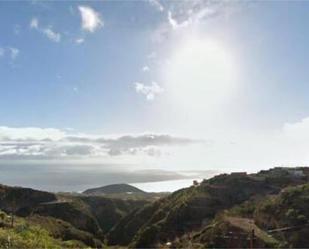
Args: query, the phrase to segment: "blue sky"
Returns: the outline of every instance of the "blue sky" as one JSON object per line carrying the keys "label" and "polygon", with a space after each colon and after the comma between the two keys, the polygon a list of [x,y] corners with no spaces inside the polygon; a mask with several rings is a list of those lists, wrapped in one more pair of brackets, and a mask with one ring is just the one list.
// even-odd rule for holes
{"label": "blue sky", "polygon": [[[1,47],[15,47],[20,51],[16,59],[1,58],[1,69],[2,92],[0,105],[7,107],[0,109],[4,124],[8,126],[27,126],[64,128],[68,127],[89,132],[114,132],[114,127],[121,130],[117,132],[137,132],[134,127],[152,110],[154,103],[144,103],[134,90],[133,81],[158,81],[154,66],[150,72],[143,73],[141,69],[144,65],[155,64],[146,57],[164,46],[169,40],[157,45],[150,37],[167,18],[166,13],[160,11],[146,1],[134,2],[117,1],[91,2],[6,2],[1,2]],[[234,8],[242,8],[232,13],[228,21],[221,17],[208,18],[202,25],[203,31],[230,45],[244,65],[243,75],[247,83],[244,90],[246,96],[241,100],[243,105],[251,105],[255,112],[265,111],[272,121],[267,125],[281,125],[287,117],[293,120],[305,116],[308,105],[306,95],[308,75],[306,72],[308,52],[308,32],[304,24],[307,20],[307,3],[270,2],[262,3],[252,2],[246,5],[232,4]],[[99,13],[104,25],[92,33],[81,29],[80,14],[77,7],[82,5],[87,5]],[[37,18],[44,29],[50,25],[53,30],[61,35],[61,42],[53,42],[41,33],[29,27],[32,18]],[[73,42],[79,39],[85,39],[84,43],[79,45]],[[173,2],[164,2],[165,5],[173,5]],[[295,101],[282,101],[282,99],[292,99]],[[269,108],[269,104],[277,108]]]}
{"label": "blue sky", "polygon": [[[210,170],[215,168],[224,171],[243,169],[251,171],[278,165],[308,165],[309,159],[306,149],[309,144],[309,101],[308,97],[309,85],[309,32],[307,26],[309,19],[309,3],[305,1],[172,1],[148,0],[137,1],[0,1],[0,8],[0,157],[1,165],[42,163],[49,169],[49,159],[54,163],[94,164],[96,169],[105,169],[105,165],[121,165],[122,170],[166,169],[176,172],[183,170]],[[15,168],[9,183],[18,183],[18,174]]]}
{"label": "blue sky", "polygon": [[[81,29],[80,13],[78,13],[78,7],[84,3],[67,2],[63,3],[51,2],[45,3],[17,2],[13,3],[1,2],[1,17],[4,21],[1,25],[1,43],[2,47],[13,46],[19,49],[20,53],[14,62],[1,59],[1,73],[3,82],[8,82],[2,92],[8,92],[1,99],[1,104],[12,107],[0,110],[2,115],[8,116],[6,123],[11,126],[69,127],[93,131],[102,130],[112,122],[111,126],[115,126],[114,118],[115,114],[123,113],[124,107],[128,107],[142,109],[134,98],[134,88],[131,83],[138,77],[146,77],[141,74],[140,69],[147,60],[147,24],[144,25],[142,20],[131,20],[135,16],[129,13],[135,8],[131,3],[94,2],[90,4],[101,16],[104,26],[92,33]],[[41,33],[29,27],[32,18],[37,18],[43,29],[51,25],[53,30],[61,35],[61,41],[53,42]],[[137,4],[140,14],[145,9],[151,12],[151,8],[145,3]],[[85,39],[84,43],[79,45],[74,42],[78,39]],[[19,27],[19,35],[14,34],[15,27]],[[121,70],[121,74],[116,72]],[[13,116],[9,115],[14,112]]]}

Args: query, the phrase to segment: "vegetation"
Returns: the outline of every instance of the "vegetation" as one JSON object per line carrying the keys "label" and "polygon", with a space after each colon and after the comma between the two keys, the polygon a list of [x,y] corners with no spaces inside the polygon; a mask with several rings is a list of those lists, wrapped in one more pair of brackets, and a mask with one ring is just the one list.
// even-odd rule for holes
{"label": "vegetation", "polygon": [[[1,185],[0,190],[0,223],[0,248],[82,248],[86,247],[101,248],[107,245],[116,248],[121,247],[144,248],[155,247],[193,248],[260,247],[266,248],[283,247],[303,247],[309,245],[309,170],[305,168],[290,169],[276,168],[270,170],[248,175],[244,173],[224,174],[217,176],[185,189],[180,190],[156,201],[150,201],[143,199],[135,200],[124,198],[106,198],[106,196],[86,195],[54,194],[30,189],[16,188]],[[15,222],[11,221],[16,215]]]}
{"label": "vegetation", "polygon": [[35,215],[33,216],[27,217],[27,221],[32,225],[43,227],[52,237],[58,239],[62,241],[73,241],[77,242],[82,247],[86,247],[86,245],[92,247],[100,247],[104,245],[101,240],[95,238],[91,233],[80,230],[76,228],[69,223],[62,220],[51,217],[47,217]]}
{"label": "vegetation", "polygon": [[80,195],[56,194],[24,188],[10,187],[1,185],[0,192],[0,208],[10,215],[10,222],[14,216],[25,218],[32,225],[42,227],[54,238],[64,241],[70,241],[69,244],[73,241],[75,246],[77,241],[83,247],[87,246],[94,247],[102,247],[104,243],[106,233],[119,221],[130,212],[144,205],[147,201],[141,200],[136,201],[106,198],[99,196],[86,196]]}
{"label": "vegetation", "polygon": [[85,244],[72,240],[59,240],[53,237],[45,227],[45,224],[35,225],[27,219],[21,218],[20,217],[16,218],[15,223],[13,227],[11,225],[11,217],[5,213],[6,212],[1,211],[1,218],[2,216],[0,227],[0,248],[13,248],[20,249],[27,248],[31,249],[36,248],[81,248],[85,247]]}
{"label": "vegetation", "polygon": [[[308,175],[299,177],[284,169],[276,168],[276,169],[251,175],[242,174],[220,175],[204,181],[198,186],[193,186],[189,188],[178,191],[165,198],[144,207],[136,212],[130,214],[122,220],[112,229],[108,235],[108,241],[110,245],[129,245],[132,247],[154,247],[159,244],[163,245],[170,241],[175,241],[194,232],[199,231],[208,226],[213,227],[206,233],[208,238],[211,237],[208,233],[214,234],[219,233],[225,233],[224,227],[239,230],[244,230],[244,226],[237,226],[231,223],[229,219],[222,219],[220,223],[216,218],[219,214],[228,210],[236,216],[243,218],[251,218],[252,223],[255,210],[254,205],[261,200],[261,204],[266,196],[278,194],[282,188],[304,183],[308,181]],[[276,240],[267,240],[268,236],[262,236],[263,232],[260,232],[259,242],[262,247],[276,245]],[[218,242],[210,245],[216,245],[216,247],[224,247],[224,244]],[[125,231],[130,231],[124,236]]]}
{"label": "vegetation", "polygon": [[296,248],[299,247],[303,247],[309,244],[309,184],[305,184],[300,186],[285,188],[287,189],[282,190],[280,194],[276,196],[270,197],[262,202],[260,204],[256,209],[254,216],[255,222],[265,229],[271,232],[276,237],[282,241],[282,246],[287,246]]}
{"label": "vegetation", "polygon": [[170,194],[169,192],[161,192],[157,193],[145,192],[133,186],[126,184],[111,184],[113,185],[109,185],[97,188],[89,189],[83,192],[84,195],[91,196],[103,196],[109,198],[127,200],[141,200],[154,201],[166,196]]}
{"label": "vegetation", "polygon": [[109,185],[101,187],[89,189],[86,190],[82,193],[89,195],[115,194],[128,193],[143,193],[145,192],[135,187],[128,184],[111,184],[113,185]]}

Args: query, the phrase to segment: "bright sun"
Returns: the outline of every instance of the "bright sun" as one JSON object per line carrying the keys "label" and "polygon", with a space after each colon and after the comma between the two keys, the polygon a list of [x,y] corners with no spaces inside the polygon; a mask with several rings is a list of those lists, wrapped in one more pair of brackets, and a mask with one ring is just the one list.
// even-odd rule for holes
{"label": "bright sun", "polygon": [[168,91],[172,101],[177,104],[183,106],[187,109],[198,110],[198,111],[215,109],[215,107],[224,103],[234,90],[236,85],[236,66],[232,57],[225,48],[219,43],[208,39],[197,37],[191,37],[181,42],[176,47],[168,60],[169,62],[164,71],[164,77],[165,87]]}

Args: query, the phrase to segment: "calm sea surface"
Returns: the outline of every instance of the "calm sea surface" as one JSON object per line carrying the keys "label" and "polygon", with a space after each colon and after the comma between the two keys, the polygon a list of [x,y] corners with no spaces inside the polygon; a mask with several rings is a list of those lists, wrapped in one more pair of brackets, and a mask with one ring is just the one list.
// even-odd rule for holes
{"label": "calm sea surface", "polygon": [[198,182],[202,181],[202,179],[198,179],[194,178],[196,179],[187,179],[175,180],[163,181],[153,182],[137,183],[133,183],[129,184],[132,185],[144,191],[149,192],[170,192],[175,191],[179,189],[191,186],[193,184],[193,180],[197,180]]}

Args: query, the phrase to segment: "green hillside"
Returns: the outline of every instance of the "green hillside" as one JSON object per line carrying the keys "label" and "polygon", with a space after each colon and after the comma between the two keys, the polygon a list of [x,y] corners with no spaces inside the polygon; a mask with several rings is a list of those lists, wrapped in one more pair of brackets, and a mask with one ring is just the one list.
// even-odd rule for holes
{"label": "green hillside", "polygon": [[270,197],[264,200],[257,207],[254,213],[254,220],[258,225],[271,233],[275,237],[283,242],[281,246],[296,248],[307,246],[309,245],[309,183],[303,185],[287,188],[281,191],[279,195]]}
{"label": "green hillside", "polygon": [[91,196],[55,194],[26,188],[12,187],[1,185],[0,192],[0,208],[14,217],[22,217],[29,220],[32,224],[44,226],[51,235],[62,240],[73,240],[81,242],[84,245],[94,247],[103,245],[106,233],[125,216],[130,212],[144,205],[147,202],[142,200],[138,201],[106,198],[99,196]]}
{"label": "green hillside", "polygon": [[164,248],[168,247],[179,248],[251,248],[303,247],[309,245],[309,172],[308,168],[276,168],[254,174],[236,173],[219,175],[193,186],[175,192],[156,201],[109,198],[105,196],[87,195],[56,194],[25,188],[0,186],[0,209],[3,210],[0,217],[0,248],[7,248],[7,243],[12,243],[9,248],[82,248],[86,247],[101,248],[107,245],[111,247],[152,248]]}
{"label": "green hillside", "polygon": [[47,227],[46,220],[38,222],[33,222],[26,218],[15,217],[14,224],[12,227],[11,218],[13,218],[1,210],[0,213],[1,218],[0,225],[0,248],[10,248],[23,249],[44,248],[53,249],[60,248],[83,248],[87,246],[83,242],[72,239],[64,239],[66,240],[59,239],[60,237],[55,236],[49,231]]}
{"label": "green hillside", "polygon": [[252,230],[254,230],[254,238],[252,241],[254,248],[303,248],[309,246],[309,183],[285,188],[276,195],[271,195],[255,200],[251,200],[224,211],[217,214],[215,219],[209,224],[182,236],[173,241],[173,247],[178,248],[185,248],[189,247],[198,248],[250,248]]}
{"label": "green hillside", "polygon": [[308,181],[308,176],[304,175],[299,177],[285,170],[277,168],[269,171],[263,171],[257,174],[248,175],[244,174],[223,174],[202,182],[199,186],[193,186],[187,189],[178,191],[169,196],[130,214],[111,230],[108,236],[109,245],[129,245],[133,247],[154,247],[159,244],[163,244],[168,241],[172,241],[186,234],[199,229],[204,226],[210,225],[216,216],[222,211],[234,207],[247,201],[252,201],[270,195],[278,194],[283,187],[304,183]]}

